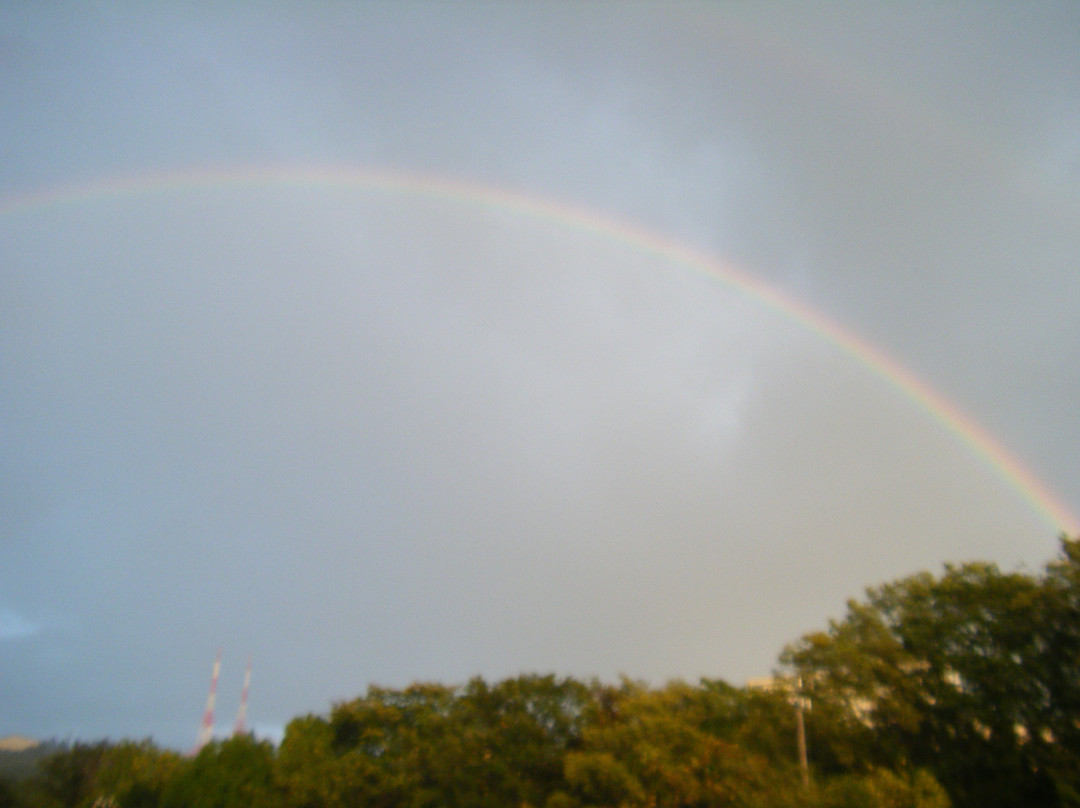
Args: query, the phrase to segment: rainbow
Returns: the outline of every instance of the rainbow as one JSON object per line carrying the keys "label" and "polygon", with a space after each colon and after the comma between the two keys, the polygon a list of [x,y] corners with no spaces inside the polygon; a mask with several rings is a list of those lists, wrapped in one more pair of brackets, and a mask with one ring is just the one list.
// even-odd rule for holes
{"label": "rainbow", "polygon": [[512,191],[443,177],[361,168],[250,167],[174,172],[156,172],[41,189],[0,199],[0,219],[45,208],[135,196],[161,196],[188,190],[298,186],[305,188],[341,189],[433,199],[504,211],[588,233],[674,264],[731,288],[794,322],[858,362],[943,425],[977,457],[989,464],[1008,485],[1016,490],[1052,528],[1069,535],[1080,535],[1080,521],[1040,480],[971,417],[873,345],[823,315],[736,268],[655,233],[588,210]]}

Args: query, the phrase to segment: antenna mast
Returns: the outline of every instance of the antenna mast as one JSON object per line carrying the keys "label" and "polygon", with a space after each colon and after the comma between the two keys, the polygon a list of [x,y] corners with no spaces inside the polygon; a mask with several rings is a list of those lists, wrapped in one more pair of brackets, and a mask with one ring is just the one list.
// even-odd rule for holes
{"label": "antenna mast", "polygon": [[192,754],[196,754],[207,744],[212,740],[214,725],[214,710],[217,684],[220,670],[221,654],[221,649],[219,648],[214,664],[210,689],[200,731]]}
{"label": "antenna mast", "polygon": [[246,717],[248,696],[251,674],[251,659],[249,658],[246,669],[240,704],[234,731],[234,736],[241,736],[247,734]]}

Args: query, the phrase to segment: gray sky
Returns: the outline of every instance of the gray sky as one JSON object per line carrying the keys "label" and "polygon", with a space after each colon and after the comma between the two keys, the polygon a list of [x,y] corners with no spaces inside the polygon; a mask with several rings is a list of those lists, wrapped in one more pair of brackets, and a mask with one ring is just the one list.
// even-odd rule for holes
{"label": "gray sky", "polygon": [[[1015,485],[880,375],[762,301],[631,245],[559,221],[451,197],[275,181],[153,189],[147,175],[262,169],[380,170],[486,187],[592,212],[724,261],[873,345],[989,432],[1072,513],[1080,513],[1080,112],[1080,8],[1073,4],[222,4],[9,3],[0,6],[0,673],[0,735],[148,737],[183,749],[195,741],[214,654],[223,647],[218,726],[232,726],[247,658],[254,659],[249,721],[262,734],[377,684],[545,672],[609,679],[744,678],[768,673],[783,645],[837,615],[866,586],[950,561],[980,558],[1037,569],[1055,553],[1058,530]],[[84,195],[30,206],[29,195],[133,178],[141,193]]]}

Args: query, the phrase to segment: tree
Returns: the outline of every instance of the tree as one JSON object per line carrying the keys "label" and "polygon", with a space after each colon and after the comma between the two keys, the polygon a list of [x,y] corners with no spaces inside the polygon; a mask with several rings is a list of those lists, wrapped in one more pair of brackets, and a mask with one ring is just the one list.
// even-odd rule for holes
{"label": "tree", "polygon": [[828,781],[812,796],[810,804],[818,808],[950,808],[950,802],[944,790],[932,776],[924,770],[909,772],[897,772],[885,769],[877,769],[861,775],[844,775]]}
{"label": "tree", "polygon": [[[336,705],[325,725],[309,717],[304,725],[290,725],[280,755],[281,765],[291,772],[301,749],[319,748],[315,757],[337,781],[353,783],[347,803],[458,806],[543,805],[551,794],[564,787],[563,756],[580,743],[589,689],[581,683],[552,676],[527,675],[490,685],[478,677],[457,689],[434,684],[414,684],[401,691],[371,687],[365,697]],[[301,791],[294,785],[287,787],[291,799]]]}
{"label": "tree", "polygon": [[572,679],[558,679],[552,675],[524,675],[490,685],[476,677],[466,685],[456,704],[455,719],[465,729],[463,753],[480,768],[476,773],[485,785],[485,800],[502,805],[543,805],[550,795],[564,786],[564,758],[568,752],[580,747],[589,692],[585,685]]}
{"label": "tree", "polygon": [[287,726],[275,760],[274,780],[284,805],[293,808],[330,808],[340,803],[337,796],[341,779],[337,758],[332,750],[332,732],[328,721],[317,716],[309,715],[293,719]]}
{"label": "tree", "polygon": [[993,564],[973,563],[947,567],[939,578],[924,572],[868,591],[865,602],[849,602],[847,617],[785,649],[782,662],[805,683],[815,704],[837,710],[862,723],[873,735],[875,752],[866,763],[896,767],[912,765],[931,769],[958,806],[1075,806],[1080,763],[1076,711],[1080,701],[1080,544],[1062,537],[1062,556],[1040,577],[1018,572],[1004,573]]}
{"label": "tree", "polygon": [[182,761],[176,753],[159,749],[149,741],[137,742],[125,741],[108,747],[103,755],[94,779],[92,791],[95,801],[108,802],[122,808],[153,808],[158,805],[165,788],[172,777],[179,769]]}
{"label": "tree", "polygon": [[71,808],[76,808],[92,800],[95,779],[109,746],[105,740],[93,743],[76,743],[70,747],[61,749],[51,754],[39,763],[38,772],[31,780],[32,790],[39,795],[43,804]]}
{"label": "tree", "polygon": [[[765,758],[774,767],[781,770],[798,766],[798,755],[795,700],[801,698],[794,681],[779,680],[770,688],[736,688],[722,681],[702,680],[699,698],[702,702],[702,729]],[[868,729],[847,711],[825,703],[818,703],[806,715],[805,730],[809,741],[810,761],[817,774],[829,776],[867,768],[870,764],[866,759]]]}
{"label": "tree", "polygon": [[0,808],[17,808],[21,804],[17,787],[14,781],[9,778],[0,776]]}
{"label": "tree", "polygon": [[677,682],[656,691],[626,680],[618,687],[596,685],[589,723],[585,727],[582,749],[566,756],[566,779],[572,796],[582,805],[670,808],[697,806],[739,806],[769,788],[769,780],[784,780],[784,772],[771,767],[766,759],[711,733],[707,728],[714,715],[710,710],[710,694],[705,690]]}
{"label": "tree", "polygon": [[204,746],[193,760],[185,761],[165,787],[161,799],[162,808],[273,808],[279,801],[274,781],[274,749],[269,742],[256,740],[250,736],[237,736],[223,741],[214,741]]}

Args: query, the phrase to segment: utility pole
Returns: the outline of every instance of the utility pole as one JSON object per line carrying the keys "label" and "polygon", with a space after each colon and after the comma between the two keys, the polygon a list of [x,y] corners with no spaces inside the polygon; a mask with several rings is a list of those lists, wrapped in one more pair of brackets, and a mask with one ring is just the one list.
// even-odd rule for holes
{"label": "utility pole", "polygon": [[808,788],[810,781],[804,715],[805,702],[802,692],[802,680],[800,676],[797,680],[797,691],[795,695],[796,719],[796,735],[799,763],[804,786]]}

